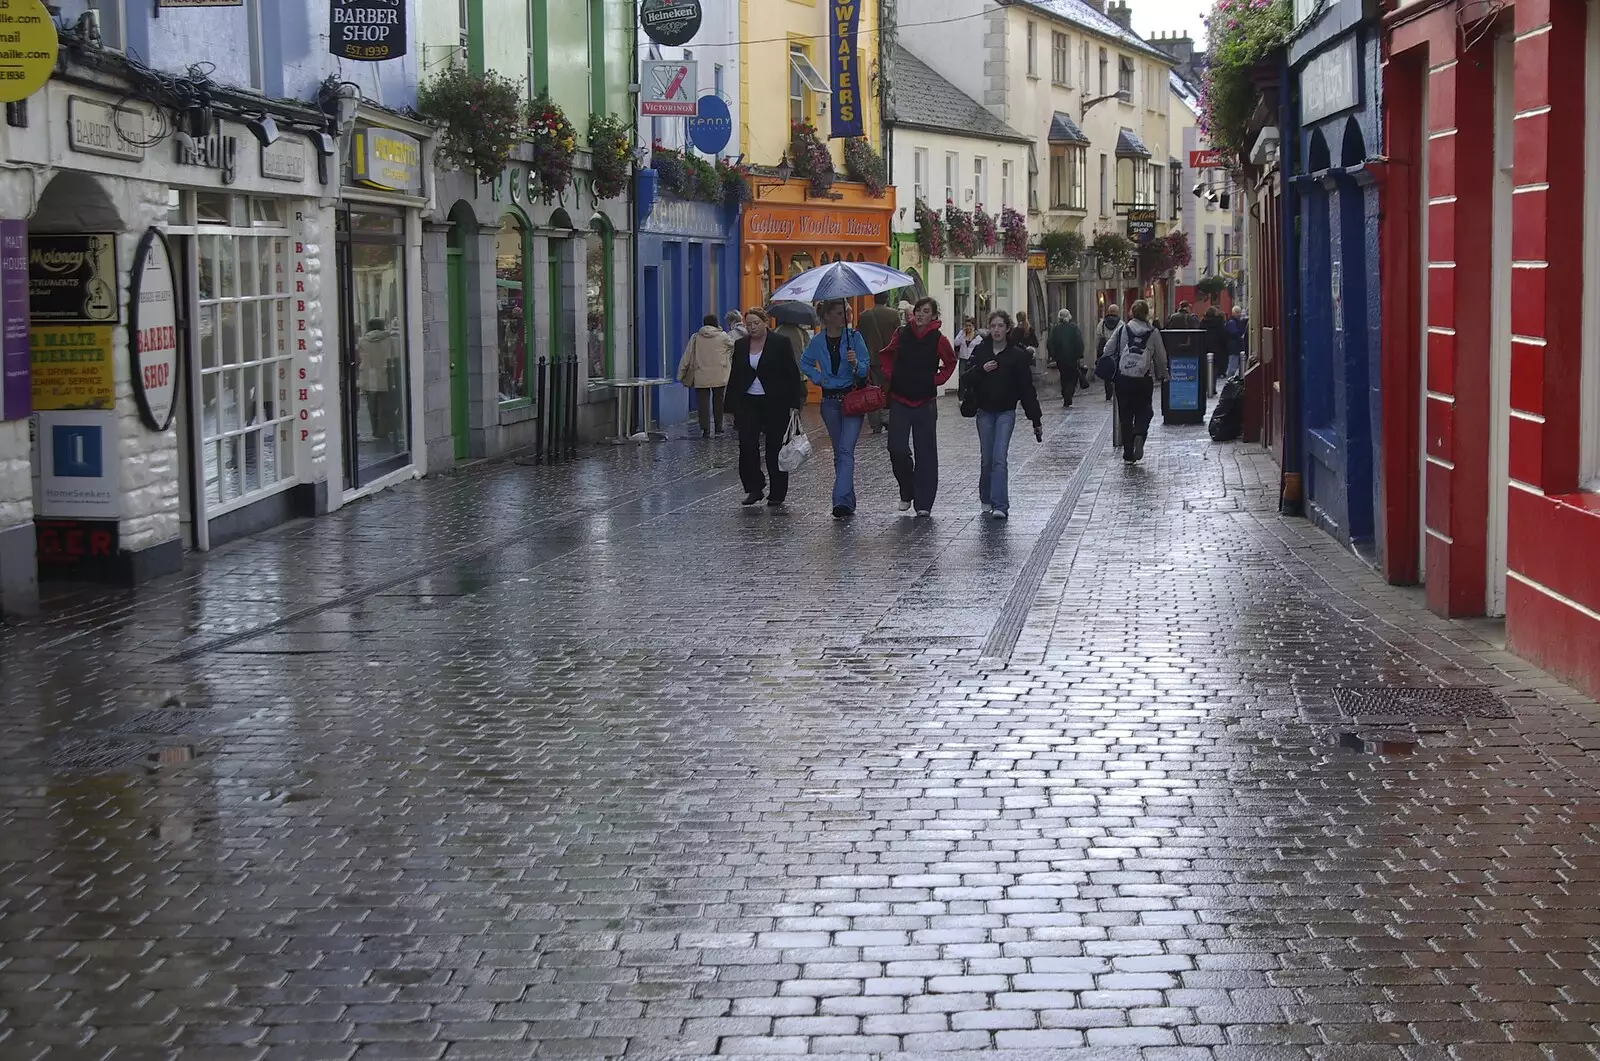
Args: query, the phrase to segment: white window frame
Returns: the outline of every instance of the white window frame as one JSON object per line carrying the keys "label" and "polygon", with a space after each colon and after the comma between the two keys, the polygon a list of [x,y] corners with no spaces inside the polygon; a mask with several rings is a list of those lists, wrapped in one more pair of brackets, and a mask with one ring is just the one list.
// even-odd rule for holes
{"label": "white window frame", "polygon": [[1110,194],[1108,186],[1108,173],[1109,167],[1107,154],[1101,152],[1100,156],[1099,187],[1099,213],[1101,217],[1109,216]]}
{"label": "white window frame", "polygon": [[974,156],[973,163],[973,191],[974,207],[983,206],[988,200],[988,191],[986,158],[982,156]]}
{"label": "white window frame", "polygon": [[[1582,357],[1580,371],[1580,485],[1584,491],[1600,492],[1600,269],[1592,265],[1600,259],[1600,196],[1585,194],[1584,201]],[[1600,164],[1600,64],[1600,0],[1589,0],[1586,33],[1585,126],[1584,133],[1585,173],[1598,173]]]}
{"label": "white window frame", "polygon": [[1083,92],[1087,95],[1090,85],[1090,41],[1086,38],[1080,38],[1079,64],[1080,80],[1080,85]]}
{"label": "white window frame", "polygon": [[1107,49],[1102,47],[1099,51],[1099,79],[1097,96],[1102,97],[1107,95],[1107,89],[1109,65],[1109,54]]}
{"label": "white window frame", "polygon": [[960,171],[958,153],[947,151],[945,155],[945,203],[960,205],[956,194],[959,190]]}
{"label": "white window frame", "polygon": [[[1136,69],[1137,65],[1135,61],[1128,56],[1118,55],[1118,72],[1117,91],[1122,102],[1131,104],[1135,103]],[[1125,84],[1123,78],[1124,70],[1127,75]]]}
{"label": "white window frame", "polygon": [[1070,74],[1071,60],[1070,39],[1067,34],[1057,31],[1052,31],[1052,80],[1054,84],[1065,87],[1070,87]]}
{"label": "white window frame", "polygon": [[1014,174],[1013,163],[1009,160],[1001,160],[1001,210],[1014,208],[1014,192],[1013,188]]}
{"label": "white window frame", "polygon": [[1038,78],[1037,49],[1037,25],[1035,21],[1029,20],[1026,24],[1026,52],[1027,76],[1031,78]]}
{"label": "white window frame", "polygon": [[127,45],[127,23],[125,5],[125,0],[88,0],[88,8],[99,14],[102,45],[105,49],[118,52],[125,52]]}
{"label": "white window frame", "polygon": [[[458,0],[459,57],[464,66],[469,53],[471,24],[470,19],[470,5],[469,0]],[[530,75],[532,70],[532,62],[530,53]]]}
{"label": "white window frame", "polygon": [[914,148],[913,153],[913,202],[920,200],[925,202],[927,198],[927,189],[929,173],[929,156],[927,148]]}

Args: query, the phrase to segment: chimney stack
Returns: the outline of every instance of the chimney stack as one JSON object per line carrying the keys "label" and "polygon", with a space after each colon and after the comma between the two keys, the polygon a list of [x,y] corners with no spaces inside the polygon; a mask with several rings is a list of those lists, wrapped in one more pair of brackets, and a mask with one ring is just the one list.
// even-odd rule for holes
{"label": "chimney stack", "polygon": [[1125,0],[1110,0],[1104,13],[1119,24],[1125,29],[1131,30],[1131,11]]}
{"label": "chimney stack", "polygon": [[1105,14],[1105,0],[1084,0],[1084,2],[1098,13]]}

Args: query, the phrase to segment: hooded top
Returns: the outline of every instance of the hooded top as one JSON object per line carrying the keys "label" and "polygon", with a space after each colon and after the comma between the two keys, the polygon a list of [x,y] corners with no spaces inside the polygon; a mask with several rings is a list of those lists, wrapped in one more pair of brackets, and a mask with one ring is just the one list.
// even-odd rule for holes
{"label": "hooded top", "polygon": [[1127,321],[1119,328],[1107,344],[1106,351],[1118,357],[1118,375],[1124,377],[1140,377],[1153,376],[1157,382],[1167,379],[1167,363],[1163,340],[1159,329],[1147,322],[1135,318]]}

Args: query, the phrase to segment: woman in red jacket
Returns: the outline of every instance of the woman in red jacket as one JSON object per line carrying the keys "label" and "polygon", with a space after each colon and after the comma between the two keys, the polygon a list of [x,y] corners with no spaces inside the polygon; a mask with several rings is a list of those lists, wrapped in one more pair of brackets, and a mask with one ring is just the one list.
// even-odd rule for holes
{"label": "woman in red jacket", "polygon": [[955,372],[957,361],[952,344],[941,334],[937,301],[927,296],[915,302],[910,323],[898,330],[879,356],[889,398],[888,449],[900,493],[900,510],[915,508],[916,517],[930,516],[938,485],[936,430],[938,390]]}

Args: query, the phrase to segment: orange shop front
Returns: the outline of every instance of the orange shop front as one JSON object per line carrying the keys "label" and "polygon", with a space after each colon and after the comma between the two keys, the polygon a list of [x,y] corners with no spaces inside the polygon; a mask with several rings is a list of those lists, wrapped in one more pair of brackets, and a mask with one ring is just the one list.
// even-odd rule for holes
{"label": "orange shop front", "polygon": [[[780,182],[756,181],[755,198],[744,207],[742,226],[743,256],[741,295],[746,307],[766,305],[773,291],[800,272],[836,261],[867,261],[886,265],[889,261],[891,220],[896,206],[892,188],[881,197],[872,197],[862,186],[839,181],[827,198],[811,198],[808,180],[794,179]],[[857,313],[871,302],[858,300]]]}

